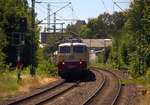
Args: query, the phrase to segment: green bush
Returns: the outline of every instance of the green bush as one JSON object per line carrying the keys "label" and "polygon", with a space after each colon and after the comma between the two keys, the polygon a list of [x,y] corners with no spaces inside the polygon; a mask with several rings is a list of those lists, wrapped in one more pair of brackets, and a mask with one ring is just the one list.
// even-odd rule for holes
{"label": "green bush", "polygon": [[146,76],[147,81],[150,85],[150,67],[147,71]]}
{"label": "green bush", "polygon": [[49,77],[52,76],[56,76],[56,68],[55,64],[51,63],[47,61],[44,61],[40,64],[38,64],[37,72],[37,76],[38,75]]}
{"label": "green bush", "polygon": [[139,71],[139,65],[137,64],[139,64],[137,55],[135,54],[137,53],[133,53],[132,56],[129,68],[129,72],[133,78],[136,78],[140,76]]}
{"label": "green bush", "polygon": [[98,54],[98,63],[103,63],[103,57],[104,59],[103,55],[104,56],[103,52],[102,52]]}
{"label": "green bush", "polygon": [[17,72],[16,71],[10,72],[5,70],[5,72],[1,73],[0,76],[0,93],[9,93],[15,91],[13,92],[18,91],[16,90],[20,87],[19,86],[17,82],[17,74],[16,76]]}

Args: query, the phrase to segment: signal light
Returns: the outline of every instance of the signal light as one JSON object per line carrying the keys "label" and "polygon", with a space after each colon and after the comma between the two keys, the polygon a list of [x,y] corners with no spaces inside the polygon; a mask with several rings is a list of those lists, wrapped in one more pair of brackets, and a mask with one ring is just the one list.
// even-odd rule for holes
{"label": "signal light", "polygon": [[20,32],[27,32],[27,18],[20,18]]}
{"label": "signal light", "polygon": [[21,20],[22,23],[24,23],[24,20]]}

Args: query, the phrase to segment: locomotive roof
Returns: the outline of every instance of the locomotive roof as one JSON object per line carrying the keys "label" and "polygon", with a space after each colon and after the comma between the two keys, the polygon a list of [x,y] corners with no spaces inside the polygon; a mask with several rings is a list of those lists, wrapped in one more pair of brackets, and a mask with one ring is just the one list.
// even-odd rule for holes
{"label": "locomotive roof", "polygon": [[84,43],[63,43],[59,45],[59,47],[64,46],[69,46],[74,45],[72,46],[76,45],[75,46],[79,45],[82,46],[86,46],[86,44]]}

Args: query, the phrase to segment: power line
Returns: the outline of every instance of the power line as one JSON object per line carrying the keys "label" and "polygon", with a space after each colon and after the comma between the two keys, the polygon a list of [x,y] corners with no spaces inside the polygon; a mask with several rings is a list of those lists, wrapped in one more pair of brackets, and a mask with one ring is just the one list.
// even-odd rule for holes
{"label": "power line", "polygon": [[[62,19],[55,19],[57,20],[61,20],[59,21],[65,20],[63,21],[67,20],[62,16],[60,15],[62,14],[57,13],[56,15],[60,18]],[[51,9],[51,12],[54,13],[53,9]],[[71,20],[71,19],[70,18],[70,20]]]}
{"label": "power line", "polygon": [[[46,13],[46,9],[43,5],[39,4],[38,3],[39,7],[41,7],[43,8],[40,8],[40,12],[41,11],[45,13]],[[39,9],[39,8],[35,7],[37,8],[35,9]]]}
{"label": "power line", "polygon": [[131,3],[129,2],[120,2],[116,1],[116,3]]}
{"label": "power line", "polygon": [[[35,7],[38,12],[39,14],[39,12],[43,14],[47,14],[46,9],[48,8],[46,8],[41,4],[37,4],[39,5],[35,5],[37,6]],[[44,17],[41,15],[37,15],[38,19],[42,19]]]}
{"label": "power line", "polygon": [[[70,2],[61,8],[57,10],[53,13],[49,16],[55,15],[53,14],[61,10],[67,6],[71,4],[71,2]],[[47,17],[45,18],[38,23],[39,24],[45,20],[47,19]]]}
{"label": "power line", "polygon": [[117,7],[123,11],[124,11],[116,2],[112,0],[112,1]]}
{"label": "power line", "polygon": [[[117,6],[120,10],[125,11],[117,4],[120,3],[118,4],[122,3],[123,4],[132,2],[132,0],[124,2],[120,2],[112,0],[113,4]],[[114,8],[114,7],[113,6],[113,8]]]}
{"label": "power line", "polygon": [[[72,17],[74,21],[76,16],[75,15],[75,11],[72,4],[69,6],[72,12]],[[71,1],[69,0],[64,0],[69,3]]]}
{"label": "power line", "polygon": [[102,3],[107,12],[109,13],[109,12],[106,6],[105,5],[104,1],[102,0],[101,1]]}
{"label": "power line", "polygon": [[113,13],[115,9],[114,5],[114,1],[112,0],[113,4]]}

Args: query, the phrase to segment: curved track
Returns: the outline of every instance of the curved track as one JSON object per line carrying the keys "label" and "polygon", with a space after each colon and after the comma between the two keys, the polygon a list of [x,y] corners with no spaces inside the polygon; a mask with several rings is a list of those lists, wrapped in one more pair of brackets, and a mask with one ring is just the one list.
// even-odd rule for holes
{"label": "curved track", "polygon": [[[97,105],[116,105],[120,94],[121,92],[121,87],[122,87],[120,79],[113,73],[112,72],[107,70],[101,69],[94,67],[90,68],[95,71],[95,70],[104,74],[104,80],[100,87],[95,94],[88,99],[88,100],[83,103],[83,105],[94,105],[92,104]],[[115,89],[113,88],[111,89],[111,93],[113,90],[113,94],[111,94],[111,96],[104,95],[106,94],[104,93],[108,90],[105,89],[108,89],[108,83],[109,84],[111,84],[111,81],[108,76],[111,76],[114,80],[118,81],[113,83],[115,83],[114,86],[115,84]],[[101,102],[99,101],[103,101],[102,100],[106,102]],[[107,76],[106,74],[107,72]],[[112,85],[109,85],[110,86]],[[110,88],[109,89],[110,91]],[[107,98],[109,99],[106,99]]]}
{"label": "curved track", "polygon": [[[96,94],[97,96],[99,92],[103,89],[106,82],[106,78],[103,74],[103,78],[102,76],[103,80],[103,82],[102,83],[95,93],[84,102],[83,105],[86,105],[90,103],[95,96],[96,98]],[[97,70],[96,69],[96,71],[97,71]]]}

